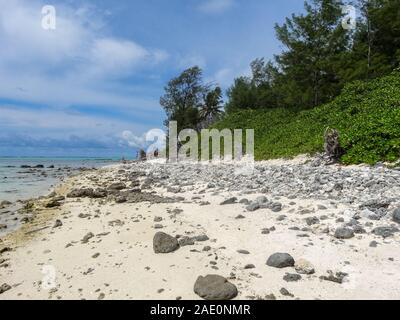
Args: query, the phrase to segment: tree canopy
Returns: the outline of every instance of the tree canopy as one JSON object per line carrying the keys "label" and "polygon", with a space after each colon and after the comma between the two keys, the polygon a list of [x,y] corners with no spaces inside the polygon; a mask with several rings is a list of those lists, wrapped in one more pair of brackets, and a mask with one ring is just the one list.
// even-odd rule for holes
{"label": "tree canopy", "polygon": [[342,22],[345,18],[342,1],[334,0],[311,0],[305,2],[305,13],[291,16],[281,25],[275,27],[277,37],[284,47],[283,52],[267,63],[262,57],[251,62],[252,75],[248,77],[238,77],[227,93],[228,99],[226,106],[227,112],[243,109],[260,109],[281,107],[295,109],[303,109],[312,108],[330,101],[339,94],[343,87],[349,82],[356,80],[372,79],[388,74],[395,68],[399,66],[400,56],[400,0],[354,0],[349,2],[358,8],[359,15],[355,29],[343,28]]}
{"label": "tree canopy", "polygon": [[170,121],[178,121],[178,131],[185,129],[190,129],[199,130],[203,127],[210,124],[221,112],[222,104],[222,92],[221,88],[212,84],[204,84],[202,77],[202,70],[197,66],[184,70],[178,77],[171,79],[165,88],[165,93],[160,99],[160,103],[166,112],[167,118],[165,125]]}

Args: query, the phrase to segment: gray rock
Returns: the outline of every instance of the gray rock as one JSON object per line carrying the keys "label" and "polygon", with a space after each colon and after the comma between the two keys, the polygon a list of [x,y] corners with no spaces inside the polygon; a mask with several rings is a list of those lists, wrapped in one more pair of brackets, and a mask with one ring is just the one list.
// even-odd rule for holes
{"label": "gray rock", "polygon": [[255,267],[255,265],[253,264],[249,264],[245,265],[244,269],[247,269],[245,270],[250,269],[254,269]]}
{"label": "gray rock", "polygon": [[320,222],[320,220],[316,217],[309,217],[305,219],[306,222],[308,226],[313,226],[311,225],[319,224]]}
{"label": "gray rock", "polygon": [[252,212],[256,211],[256,210],[260,209],[260,207],[259,203],[255,202],[253,202],[249,204],[246,208],[247,211]]}
{"label": "gray rock", "polygon": [[11,286],[5,283],[1,285],[0,288],[0,294],[2,294],[7,291],[11,289]]}
{"label": "gray rock", "polygon": [[196,236],[192,238],[194,241],[201,242],[208,241],[209,239],[210,238],[206,235],[199,235],[201,236]]}
{"label": "gray rock", "polygon": [[157,232],[154,237],[153,240],[153,249],[155,253],[168,253],[176,251],[179,247],[179,244],[177,239],[163,232]]}
{"label": "gray rock", "polygon": [[359,225],[357,225],[353,227],[354,233],[357,234],[365,234],[366,232],[366,230],[362,227]]}
{"label": "gray rock", "polygon": [[378,242],[374,241],[371,241],[369,245],[369,247],[374,248],[376,248],[378,246]]}
{"label": "gray rock", "polygon": [[116,190],[118,191],[126,189],[126,185],[125,184],[121,182],[119,182],[111,184],[108,188],[110,190]]}
{"label": "gray rock", "polygon": [[399,232],[399,229],[395,227],[388,226],[384,226],[382,227],[378,227],[372,230],[372,233],[378,236],[382,236],[383,238],[387,238],[393,236],[394,234]]}
{"label": "gray rock", "polygon": [[279,212],[282,211],[282,204],[278,202],[274,202],[276,203],[272,203],[269,207],[271,210],[271,211],[275,212]]}
{"label": "gray rock", "polygon": [[195,243],[195,241],[191,238],[186,236],[181,238],[178,241],[178,242],[180,246],[181,247],[194,245]]}
{"label": "gray rock", "polygon": [[400,208],[398,208],[394,210],[392,218],[393,218],[393,221],[400,224]]}
{"label": "gray rock", "polygon": [[75,189],[68,193],[67,196],[69,198],[77,198],[92,197],[93,193],[94,192],[92,188],[84,188],[80,189]]}
{"label": "gray rock", "polygon": [[62,204],[58,201],[54,199],[49,200],[46,204],[45,202],[45,207],[48,208],[54,208],[62,206],[60,205]]}
{"label": "gray rock", "polygon": [[124,196],[117,196],[115,200],[116,203],[119,204],[127,202],[127,198]]}
{"label": "gray rock", "polygon": [[90,239],[94,237],[94,234],[91,232],[90,232],[86,234],[81,241],[84,244],[88,243]]}
{"label": "gray rock", "polygon": [[340,227],[342,228],[337,228],[334,235],[336,239],[349,239],[354,237],[354,232],[352,229],[344,227]]}
{"label": "gray rock", "polygon": [[295,265],[295,261],[293,257],[290,254],[286,253],[275,253],[269,257],[266,264],[271,267],[280,268],[292,267]]}
{"label": "gray rock", "polygon": [[336,272],[335,274],[331,271],[329,270],[327,271],[328,275],[326,276],[321,276],[320,279],[323,280],[332,282],[340,284],[342,284],[344,280],[348,275],[347,273],[340,272]]}
{"label": "gray rock", "polygon": [[365,209],[361,211],[360,216],[363,218],[373,220],[379,220],[379,216],[374,212],[368,209]]}
{"label": "gray rock", "polygon": [[250,252],[246,250],[237,250],[238,253],[247,255],[251,253]]}
{"label": "gray rock", "polygon": [[58,228],[62,226],[63,224],[61,220],[56,220],[54,225],[53,228]]}
{"label": "gray rock", "polygon": [[107,191],[103,189],[96,189],[98,190],[94,190],[90,196],[92,198],[98,199],[107,197]]}
{"label": "gray rock", "polygon": [[224,205],[235,204],[237,202],[237,198],[235,197],[231,197],[233,198],[230,198],[222,202],[220,205]]}
{"label": "gray rock", "polygon": [[283,278],[284,281],[289,282],[296,282],[302,279],[301,275],[297,274],[286,273],[284,277]]}
{"label": "gray rock", "polygon": [[280,292],[283,296],[287,296],[292,297],[295,296],[289,292],[286,288],[282,288],[281,287]]}
{"label": "gray rock", "polygon": [[1,207],[3,207],[11,205],[12,203],[9,201],[3,200],[5,201],[1,201],[0,206]]}
{"label": "gray rock", "polygon": [[262,205],[268,202],[268,201],[267,197],[263,196],[260,196],[256,198],[255,202],[259,204],[260,205]]}
{"label": "gray rock", "polygon": [[232,299],[236,297],[238,293],[236,286],[228,281],[227,279],[221,276],[217,275],[208,275],[205,277],[199,276],[194,286],[194,292],[202,298],[206,300],[228,300]]}

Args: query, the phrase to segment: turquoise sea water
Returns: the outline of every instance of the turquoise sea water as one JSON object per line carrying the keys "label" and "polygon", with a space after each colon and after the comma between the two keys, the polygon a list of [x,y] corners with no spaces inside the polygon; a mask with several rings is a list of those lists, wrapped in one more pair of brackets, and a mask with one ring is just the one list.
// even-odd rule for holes
{"label": "turquoise sea water", "polygon": [[25,200],[47,194],[55,184],[59,183],[61,179],[77,171],[78,168],[96,168],[117,163],[119,159],[91,158],[14,158],[0,157],[0,202],[5,200],[13,202],[20,200]]}

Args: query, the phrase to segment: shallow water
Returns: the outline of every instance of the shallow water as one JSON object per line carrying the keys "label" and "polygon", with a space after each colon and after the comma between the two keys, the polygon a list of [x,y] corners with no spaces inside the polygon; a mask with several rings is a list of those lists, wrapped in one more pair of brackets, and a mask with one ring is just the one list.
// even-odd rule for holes
{"label": "shallow water", "polygon": [[22,201],[49,194],[54,186],[66,177],[79,172],[79,168],[97,168],[116,163],[118,160],[106,159],[68,158],[0,158],[0,203],[3,201],[9,201],[13,204],[2,208],[0,207],[0,237],[18,229],[21,225],[21,216],[17,211],[22,207],[22,203],[18,199]]}
{"label": "shallow water", "polygon": [[[118,160],[108,159],[69,158],[0,158],[0,202],[6,200],[12,202],[19,200],[25,200],[47,194],[61,179],[67,176],[75,171],[79,168],[96,168],[115,163]],[[43,168],[35,168],[39,165],[43,166]],[[29,166],[29,168],[21,167],[23,166]]]}

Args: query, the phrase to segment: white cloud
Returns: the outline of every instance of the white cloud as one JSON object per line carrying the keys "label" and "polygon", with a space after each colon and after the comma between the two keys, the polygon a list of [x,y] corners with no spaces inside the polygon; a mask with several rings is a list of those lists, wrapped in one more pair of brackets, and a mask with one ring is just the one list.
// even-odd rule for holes
{"label": "white cloud", "polygon": [[152,152],[156,150],[161,150],[165,148],[166,142],[166,134],[164,130],[160,129],[151,129],[142,135],[138,136],[128,130],[123,131],[122,136],[123,141],[125,141],[130,147],[144,149],[148,152]]}
{"label": "white cloud", "polygon": [[136,132],[143,132],[149,128],[139,123],[133,123],[129,121],[124,121],[111,119],[104,116],[87,115],[76,112],[70,112],[63,110],[48,110],[44,109],[38,110],[33,110],[10,105],[5,107],[4,105],[0,107],[1,118],[0,116],[0,126],[2,130],[1,134],[7,132],[29,132],[30,135],[42,137],[59,138],[65,136],[66,131],[70,135],[81,135],[93,137],[97,137],[111,135],[119,136],[125,129],[134,127]]}
{"label": "white cloud", "polygon": [[145,134],[138,136],[134,134],[130,131],[128,130],[124,130],[122,133],[122,139],[127,142],[130,147],[143,148],[145,148],[144,147],[146,143]]}
{"label": "white cloud", "polygon": [[226,10],[231,8],[234,4],[234,0],[206,0],[197,8],[201,11],[207,13],[215,14],[216,13],[220,13],[226,11]]}
{"label": "white cloud", "polygon": [[113,86],[113,81],[128,76],[134,75],[139,68],[151,67],[167,59],[168,55],[165,51],[158,49],[146,48],[131,40],[117,38],[112,36],[109,31],[104,29],[105,24],[99,12],[92,8],[84,7],[75,8],[65,5],[57,5],[57,30],[44,30],[41,26],[41,7],[46,4],[40,0],[0,0],[0,41],[1,45],[0,56],[0,97],[4,98],[49,104],[60,104],[68,106],[74,104],[95,104],[99,102],[103,105],[107,104],[116,107],[136,107],[147,108],[143,105],[154,104],[154,101],[139,101],[133,97],[131,93],[120,85],[118,92],[105,89]]}

